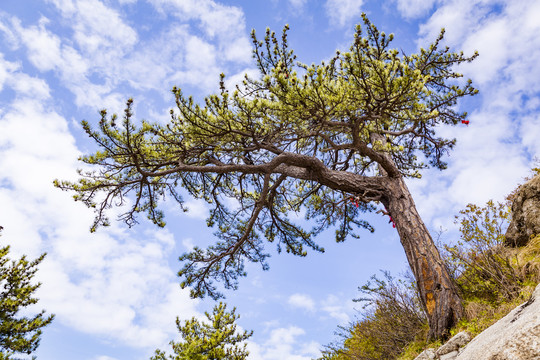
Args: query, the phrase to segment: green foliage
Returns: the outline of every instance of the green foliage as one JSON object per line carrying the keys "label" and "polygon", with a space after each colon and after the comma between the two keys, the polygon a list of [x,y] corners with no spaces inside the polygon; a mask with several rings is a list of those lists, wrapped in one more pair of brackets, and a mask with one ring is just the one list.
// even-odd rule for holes
{"label": "green foliage", "polygon": [[10,260],[8,257],[10,246],[0,247],[0,359],[5,360],[15,359],[16,354],[32,354],[39,345],[42,328],[50,324],[55,315],[45,316],[45,309],[33,316],[21,316],[20,312],[23,308],[37,303],[38,299],[31,296],[39,288],[40,283],[35,284],[31,283],[39,264],[44,258],[45,254],[32,261],[27,260],[25,256],[17,260]]}
{"label": "green foliage", "polygon": [[[327,228],[336,227],[336,241],[342,241],[363,228],[373,231],[371,225],[359,217],[359,213],[376,209],[372,203],[389,196],[382,175],[416,177],[427,167],[418,157],[423,156],[432,167],[445,168],[443,157],[454,145],[455,140],[438,137],[435,130],[443,125],[456,125],[466,118],[467,113],[457,113],[455,105],[460,98],[478,93],[470,81],[460,82],[462,75],[454,71],[453,67],[473,60],[478,54],[468,57],[441,46],[444,30],[433,44],[415,54],[407,55],[391,47],[392,36],[380,31],[363,15],[364,26],[357,26],[350,51],[340,52],[328,62],[309,65],[300,63],[288,45],[286,26],[280,38],[268,29],[262,41],[253,33],[253,55],[259,70],[259,77],[248,77],[231,92],[225,88],[222,74],[219,93],[206,97],[203,104],[198,104],[177,87],[173,87],[177,110],[172,110],[169,124],[142,122],[137,126],[133,120],[132,99],[128,100],[122,121],[103,110],[97,131],[85,120],[82,127],[100,148],[93,154],[84,156],[79,160],[97,167],[96,171],[80,171],[81,178],[77,183],[55,180],[56,187],[75,192],[75,199],[97,210],[92,232],[97,226],[110,224],[105,212],[110,207],[125,204],[128,196],[132,198],[131,209],[119,217],[130,226],[136,223],[137,213],[143,213],[158,226],[166,225],[159,204],[165,198],[174,199],[184,211],[182,191],[193,197],[203,199],[212,207],[207,223],[216,228],[217,244],[206,249],[197,248],[181,257],[184,266],[180,272],[183,287],[191,287],[193,296],[221,297],[213,281],[222,282],[226,288],[236,288],[239,276],[245,276],[244,261],[260,263],[264,269],[268,267],[261,237],[276,243],[278,249],[305,257],[307,250],[324,251],[312,238]],[[306,229],[291,220],[288,214],[304,211],[314,228]],[[360,207],[347,206],[350,196],[359,197]],[[239,207],[227,207],[232,198]]]}
{"label": "green foliage", "polygon": [[226,312],[226,304],[220,303],[214,307],[212,314],[205,313],[209,323],[199,321],[195,318],[188,320],[183,324],[177,317],[176,323],[179,331],[183,339],[181,342],[170,341],[174,355],[166,355],[162,350],[157,350],[151,360],[245,360],[249,353],[246,349],[246,344],[241,346],[238,344],[250,338],[252,332],[245,331],[237,335],[235,321],[240,317],[235,312],[235,308],[230,312]]}
{"label": "green foliage", "polygon": [[424,339],[428,330],[427,319],[423,310],[419,296],[413,281],[409,275],[406,279],[396,280],[387,272],[383,272],[383,279],[372,276],[371,281],[359,289],[366,297],[354,300],[364,302],[364,311],[362,315],[362,319],[346,328],[341,328],[341,336],[344,340],[341,344],[328,346],[322,359],[346,360],[351,359],[360,360],[395,359],[409,343],[417,339]]}
{"label": "green foliage", "polygon": [[504,234],[509,223],[510,213],[508,204],[496,204],[490,200],[483,208],[469,203],[465,210],[460,211],[461,216],[456,216],[456,220],[460,225],[461,237],[455,246],[445,246],[450,255],[448,259],[450,264],[456,271],[456,280],[462,291],[466,300],[481,299],[492,302],[505,301],[511,300],[518,296],[520,287],[525,279],[519,274],[512,251],[504,246]]}

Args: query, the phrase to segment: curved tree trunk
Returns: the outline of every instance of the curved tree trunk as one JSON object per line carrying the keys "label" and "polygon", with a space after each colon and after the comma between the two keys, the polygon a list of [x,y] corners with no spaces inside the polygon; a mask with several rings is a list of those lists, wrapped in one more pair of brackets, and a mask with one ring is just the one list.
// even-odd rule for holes
{"label": "curved tree trunk", "polygon": [[403,178],[389,178],[389,196],[382,201],[394,222],[409,263],[417,282],[417,286],[427,315],[430,328],[428,338],[437,338],[449,336],[448,331],[463,315],[463,305],[458,289],[440,255],[426,227],[418,213],[415,204]]}

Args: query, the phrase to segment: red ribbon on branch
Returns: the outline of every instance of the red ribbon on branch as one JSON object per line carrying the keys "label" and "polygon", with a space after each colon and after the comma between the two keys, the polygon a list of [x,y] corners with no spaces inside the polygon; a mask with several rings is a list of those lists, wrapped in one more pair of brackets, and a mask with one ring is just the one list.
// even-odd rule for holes
{"label": "red ribbon on branch", "polygon": [[386,208],[384,208],[384,210],[381,209],[376,212],[379,213],[383,214],[383,216],[389,216],[389,223],[391,223],[394,229],[395,228],[396,228],[395,222],[393,220]]}
{"label": "red ribbon on branch", "polygon": [[[396,228],[395,222],[393,220],[386,208],[383,211],[382,209],[376,212],[379,213],[379,212],[383,214],[383,216],[388,215],[389,217],[389,223],[391,223],[393,228]],[[352,197],[352,195],[349,199],[349,201],[355,205],[358,209],[360,202],[360,198],[358,197]]]}
{"label": "red ribbon on branch", "polygon": [[392,223],[393,228],[396,228],[396,226],[391,216],[389,215],[388,214],[389,218],[389,223]]}

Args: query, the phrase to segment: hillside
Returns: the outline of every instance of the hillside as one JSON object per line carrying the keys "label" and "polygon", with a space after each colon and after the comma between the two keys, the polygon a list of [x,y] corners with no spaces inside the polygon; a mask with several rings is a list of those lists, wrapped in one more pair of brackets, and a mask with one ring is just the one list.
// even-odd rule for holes
{"label": "hillside", "polygon": [[[328,360],[360,359],[364,360],[377,359],[421,360],[426,359],[479,359],[478,350],[468,350],[458,357],[458,349],[477,336],[471,344],[482,341],[483,347],[497,349],[489,343],[495,338],[501,343],[503,330],[493,330],[499,328],[508,328],[510,323],[519,327],[512,330],[513,341],[522,345],[511,346],[513,351],[521,346],[523,351],[517,355],[507,351],[498,354],[496,359],[530,359],[540,355],[540,350],[533,346],[540,336],[537,316],[525,319],[526,326],[515,320],[521,312],[526,313],[526,308],[540,296],[540,288],[534,289],[540,282],[540,169],[534,169],[534,176],[509,195],[506,203],[489,202],[483,206],[470,204],[456,216],[456,221],[460,226],[461,238],[453,244],[441,246],[440,250],[465,300],[465,317],[447,334],[446,339],[452,338],[443,347],[441,341],[427,341],[428,328],[425,312],[420,303],[413,277],[406,277],[397,280],[384,271],[382,277],[373,276],[371,282],[360,288],[365,297],[357,300],[365,305],[359,320],[340,330],[341,341],[328,346],[322,358]],[[520,329],[530,337],[519,337]],[[496,356],[489,352],[485,352],[484,356]]]}

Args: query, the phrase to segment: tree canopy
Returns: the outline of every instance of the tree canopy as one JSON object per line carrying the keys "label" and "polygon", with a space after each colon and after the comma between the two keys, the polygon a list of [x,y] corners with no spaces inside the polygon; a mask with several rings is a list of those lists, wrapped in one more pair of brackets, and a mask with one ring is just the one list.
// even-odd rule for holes
{"label": "tree canopy", "polygon": [[45,316],[45,309],[33,316],[21,316],[22,309],[38,302],[37,298],[31,297],[41,284],[40,283],[32,284],[32,280],[39,264],[44,259],[45,253],[31,262],[24,256],[17,260],[10,260],[8,256],[10,246],[0,247],[0,360],[15,359],[16,354],[32,354],[39,346],[42,329],[53,321],[54,315]]}
{"label": "tree canopy", "polygon": [[156,354],[150,360],[246,360],[249,353],[246,349],[246,344],[240,347],[240,344],[249,338],[253,332],[245,331],[237,334],[235,321],[240,317],[235,314],[235,307],[231,312],[226,311],[226,304],[220,303],[214,307],[212,314],[205,312],[208,322],[200,321],[195,318],[188,320],[183,323],[177,318],[176,323],[183,340],[179,342],[170,341],[175,355],[168,355],[164,352],[160,350],[156,350]]}
{"label": "tree canopy", "polygon": [[[277,248],[301,256],[306,256],[306,248],[323,251],[313,238],[323,230],[336,226],[336,241],[342,241],[349,236],[358,236],[358,229],[374,229],[359,213],[377,209],[379,202],[388,207],[393,180],[405,177],[419,177],[422,169],[431,166],[441,169],[446,167],[443,157],[455,144],[455,140],[439,137],[435,131],[441,126],[461,124],[468,115],[456,109],[458,99],[478,92],[469,81],[463,81],[455,66],[472,60],[478,55],[466,56],[441,45],[444,29],[431,45],[415,54],[408,55],[390,46],[394,36],[380,31],[363,15],[364,26],[358,25],[349,52],[338,52],[330,61],[309,65],[300,63],[288,45],[286,26],[280,38],[268,29],[262,41],[253,33],[253,54],[260,73],[258,78],[247,77],[234,89],[228,90],[222,73],[219,93],[206,97],[202,106],[176,87],[172,89],[177,107],[167,124],[134,121],[133,100],[129,98],[122,120],[102,109],[98,130],[83,120],[84,131],[99,144],[99,150],[80,159],[98,168],[94,171],[80,171],[81,178],[78,182],[56,181],[56,187],[77,192],[74,199],[96,209],[96,217],[92,229],[109,223],[105,211],[112,206],[124,204],[130,197],[129,210],[120,217],[130,226],[137,222],[136,215],[143,211],[154,224],[165,226],[164,215],[158,206],[163,199],[173,199],[185,210],[184,199],[186,195],[205,200],[211,207],[208,225],[216,228],[217,243],[205,249],[197,248],[182,257],[182,286],[191,286],[192,296],[221,297],[214,280],[220,281],[228,288],[236,288],[238,276],[245,276],[244,264],[246,260],[268,267],[262,239],[277,243]],[[294,222],[289,215],[304,210],[313,228],[307,229]],[[396,220],[397,210],[390,210],[400,232],[407,220]],[[350,204],[351,197],[358,201],[358,207]]]}

